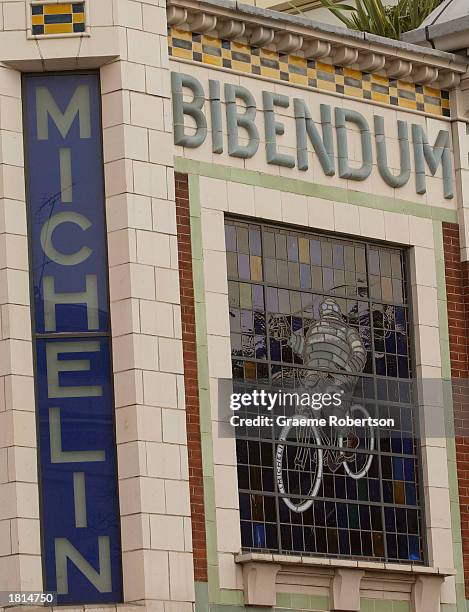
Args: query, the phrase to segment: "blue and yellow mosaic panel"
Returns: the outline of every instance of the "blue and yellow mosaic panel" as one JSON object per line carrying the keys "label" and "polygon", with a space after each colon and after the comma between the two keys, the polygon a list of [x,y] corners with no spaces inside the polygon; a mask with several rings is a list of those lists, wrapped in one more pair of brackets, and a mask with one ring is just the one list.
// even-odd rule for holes
{"label": "blue and yellow mosaic panel", "polygon": [[415,110],[446,117],[450,117],[449,92],[425,86],[321,62],[252,46],[243,43],[215,38],[174,28],[169,28],[169,53],[173,58],[195,61],[215,67],[233,70],[302,86],[346,95],[411,110]]}
{"label": "blue and yellow mosaic panel", "polygon": [[85,11],[84,2],[73,3],[35,4],[31,5],[32,35],[39,35],[70,34],[77,33],[81,33],[85,31]]}

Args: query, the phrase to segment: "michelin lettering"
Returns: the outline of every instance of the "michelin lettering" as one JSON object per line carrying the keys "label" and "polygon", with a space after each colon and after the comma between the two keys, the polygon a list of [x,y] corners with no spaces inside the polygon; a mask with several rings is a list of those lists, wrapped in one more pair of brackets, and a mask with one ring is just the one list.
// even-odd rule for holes
{"label": "michelin lettering", "polygon": [[34,341],[36,356],[36,397],[40,462],[41,512],[45,590],[57,592],[58,604],[118,603],[122,597],[121,562],[114,429],[103,179],[99,82],[97,74],[67,75],[29,76],[24,79],[27,179],[31,254],[31,282],[34,299]]}

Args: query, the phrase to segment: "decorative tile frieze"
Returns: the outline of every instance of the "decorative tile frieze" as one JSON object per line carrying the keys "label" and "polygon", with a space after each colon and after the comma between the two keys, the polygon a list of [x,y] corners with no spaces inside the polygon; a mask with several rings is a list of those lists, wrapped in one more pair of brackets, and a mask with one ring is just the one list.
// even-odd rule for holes
{"label": "decorative tile frieze", "polygon": [[192,32],[172,27],[169,31],[169,53],[172,58],[192,61],[212,66],[269,78],[283,82],[319,90],[332,92],[410,110],[422,111],[433,115],[450,117],[449,92],[429,86],[351,68],[347,66],[337,66],[315,59],[309,59],[296,55],[267,49],[235,41]]}
{"label": "decorative tile frieze", "polygon": [[85,2],[74,2],[58,3],[46,2],[42,3],[34,2],[30,4],[31,17],[31,36],[38,36],[60,35],[71,34],[80,34],[85,32],[86,25],[85,14]]}

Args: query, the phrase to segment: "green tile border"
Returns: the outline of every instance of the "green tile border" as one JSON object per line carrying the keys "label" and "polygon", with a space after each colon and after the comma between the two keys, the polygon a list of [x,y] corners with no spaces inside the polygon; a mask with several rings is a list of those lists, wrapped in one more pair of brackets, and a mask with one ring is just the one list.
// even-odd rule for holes
{"label": "green tile border", "polygon": [[208,598],[208,584],[203,582],[199,582],[195,581],[195,612],[207,612],[209,607]]}
{"label": "green tile border", "polygon": [[409,601],[393,600],[388,600],[372,599],[362,598],[361,603],[360,612],[410,612],[411,606]]}
{"label": "green tile border", "polygon": [[364,192],[335,187],[330,187],[302,180],[270,175],[260,172],[236,168],[178,157],[174,157],[175,171],[201,176],[261,187],[338,202],[347,203],[388,212],[403,213],[417,217],[433,219],[437,221],[457,222],[457,212],[439,207],[434,207],[415,202],[370,194]]}
{"label": "green tile border", "polygon": [[203,266],[202,238],[199,175],[188,174],[192,258],[196,329],[197,363],[199,392],[202,459],[207,557],[208,583],[197,583],[196,592],[196,612],[218,612],[218,607],[223,606],[224,612],[236,612],[244,610],[244,597],[242,591],[221,589],[219,582],[214,471],[212,431],[209,378],[205,296],[205,283]]}
{"label": "green tile border", "polygon": [[206,326],[205,289],[203,263],[199,177],[194,174],[188,175],[192,259],[196,328],[197,362],[200,409],[200,419],[204,497],[208,579],[207,592],[200,585],[196,593],[200,597],[196,602],[197,612],[206,612],[209,601],[220,602],[220,593],[218,567],[215,497],[213,465],[213,451],[211,431],[211,416],[209,382],[207,333]]}

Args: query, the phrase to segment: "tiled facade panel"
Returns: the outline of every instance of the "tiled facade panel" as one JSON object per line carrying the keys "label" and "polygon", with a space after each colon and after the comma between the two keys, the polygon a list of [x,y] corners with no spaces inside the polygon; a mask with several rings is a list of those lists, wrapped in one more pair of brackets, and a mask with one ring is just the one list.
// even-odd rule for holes
{"label": "tiled facade panel", "polygon": [[36,3],[31,5],[31,31],[33,36],[40,35],[75,34],[85,32],[85,7],[84,2],[78,2],[76,3],[50,4],[44,4]]}
{"label": "tiled facade panel", "polygon": [[168,39],[170,56],[176,59],[190,60],[199,63],[276,80],[284,83],[322,90],[393,106],[406,110],[416,110],[446,117],[450,117],[449,92],[436,88],[374,74],[366,73],[352,68],[337,66],[314,60],[308,60],[300,56],[290,55],[234,41],[220,39],[170,27]]}
{"label": "tiled facade panel", "polygon": [[39,499],[36,450],[36,426],[31,332],[26,211],[23,166],[21,87],[21,74],[0,66],[0,288],[1,331],[0,337],[0,589],[20,591],[42,589],[39,523]]}

